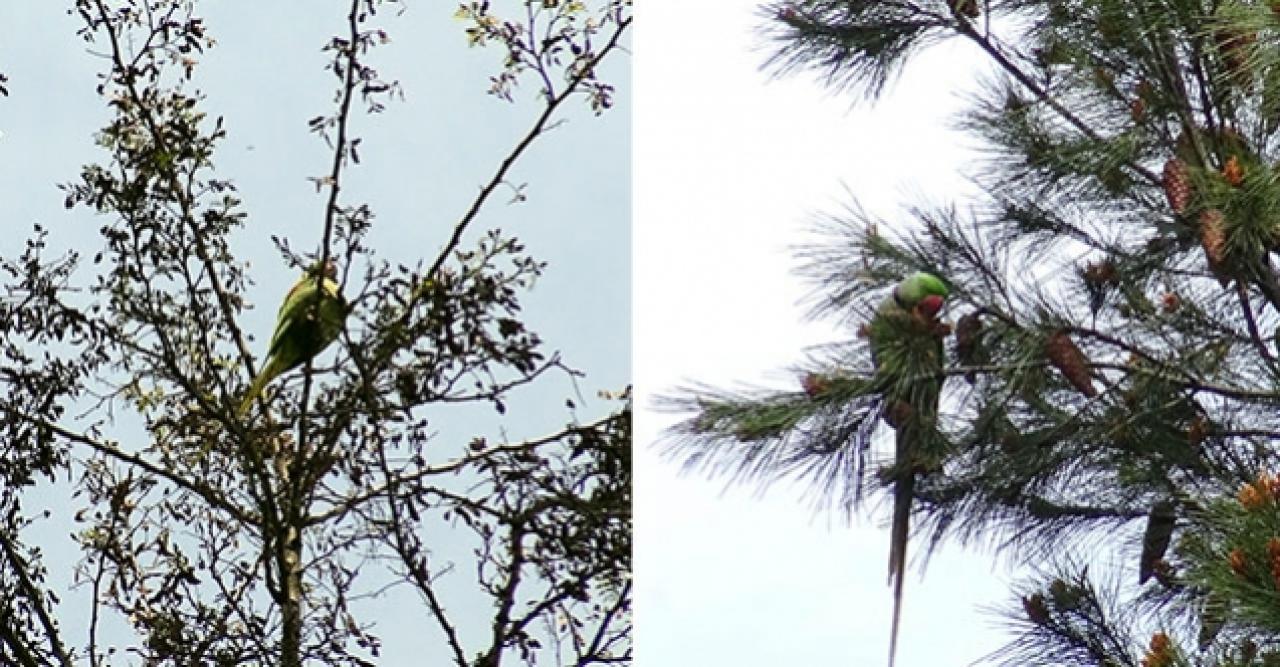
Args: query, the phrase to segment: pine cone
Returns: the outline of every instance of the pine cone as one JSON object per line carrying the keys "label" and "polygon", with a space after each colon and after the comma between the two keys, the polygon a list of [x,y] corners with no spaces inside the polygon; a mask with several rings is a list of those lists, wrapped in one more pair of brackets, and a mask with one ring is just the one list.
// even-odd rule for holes
{"label": "pine cone", "polygon": [[894,400],[885,412],[883,417],[888,424],[896,429],[904,426],[911,417],[914,411],[910,403],[902,400]]}
{"label": "pine cone", "polygon": [[1189,446],[1194,449],[1198,448],[1203,442],[1208,433],[1208,423],[1206,418],[1202,415],[1196,415],[1189,426],[1187,433],[1187,441]]}
{"label": "pine cone", "polygon": [[1101,261],[1090,263],[1084,269],[1083,276],[1086,282],[1098,286],[1109,286],[1119,284],[1119,279],[1117,271],[1114,264],[1106,259]]}
{"label": "pine cone", "polygon": [[1188,166],[1182,159],[1175,157],[1168,160],[1165,164],[1163,172],[1163,187],[1170,207],[1176,215],[1181,215],[1185,213],[1190,203],[1192,193],[1190,176]]}
{"label": "pine cone", "polygon": [[1087,358],[1066,333],[1058,330],[1045,341],[1045,354],[1051,364],[1061,372],[1071,385],[1087,397],[1092,398],[1098,394],[1093,384],[1089,371]]}
{"label": "pine cone", "polygon": [[1205,253],[1207,263],[1212,272],[1219,278],[1219,282],[1224,283],[1228,278],[1226,270],[1226,260],[1227,244],[1225,230],[1225,215],[1217,208],[1205,210],[1199,217],[1199,223],[1200,241]]}
{"label": "pine cone", "polygon": [[808,373],[802,378],[801,383],[803,390],[809,398],[814,398],[826,392],[830,387],[830,379],[823,375],[815,373]]}
{"label": "pine cone", "polygon": [[1146,103],[1140,98],[1136,98],[1130,101],[1131,118],[1137,123],[1142,123],[1146,117]]}
{"label": "pine cone", "polygon": [[[956,344],[956,351],[958,359],[962,365],[970,365],[975,364],[978,340],[982,330],[982,324],[978,312],[971,312],[959,318],[956,323],[954,333]],[[975,381],[975,373],[971,371],[965,374],[966,380],[971,383]]]}
{"label": "pine cone", "polygon": [[1139,81],[1135,87],[1135,93],[1139,99],[1146,101],[1151,100],[1155,97],[1155,89],[1149,81],[1144,79]]}
{"label": "pine cone", "polygon": [[1171,564],[1167,561],[1163,559],[1158,559],[1153,564],[1153,575],[1158,582],[1163,586],[1170,589],[1175,583],[1174,575],[1176,574]]}
{"label": "pine cone", "polygon": [[1270,568],[1270,572],[1278,588],[1280,588],[1280,537],[1271,537],[1267,544],[1267,550]]}
{"label": "pine cone", "polygon": [[1258,645],[1250,639],[1244,639],[1241,644],[1240,656],[1242,665],[1252,665],[1258,653]]}
{"label": "pine cone", "polygon": [[1024,597],[1022,601],[1024,609],[1029,619],[1035,624],[1040,625],[1047,623],[1049,619],[1049,614],[1043,594],[1036,593],[1029,596]]}
{"label": "pine cone", "polygon": [[1081,588],[1068,583],[1060,578],[1056,578],[1049,586],[1050,595],[1056,609],[1060,611],[1073,611],[1079,608],[1084,594]]}
{"label": "pine cone", "polygon": [[1228,76],[1238,84],[1244,85],[1249,82],[1248,61],[1248,50],[1257,40],[1256,32],[1227,27],[1223,27],[1214,31],[1213,37],[1218,50],[1222,58],[1224,69]]}
{"label": "pine cone", "polygon": [[1221,155],[1241,154],[1247,152],[1248,148],[1246,141],[1239,131],[1233,127],[1221,127],[1216,134],[1216,142]]}
{"label": "pine cone", "polygon": [[1232,154],[1223,166],[1222,175],[1227,182],[1234,187],[1240,187],[1244,180],[1244,170],[1237,157]]}
{"label": "pine cone", "polygon": [[1242,578],[1247,577],[1248,573],[1248,562],[1247,557],[1242,548],[1237,547],[1232,549],[1228,555],[1228,564],[1233,573]]}
{"label": "pine cone", "polygon": [[1158,632],[1152,635],[1148,650],[1140,663],[1141,667],[1168,667],[1173,664],[1174,656],[1171,643],[1167,635],[1163,633]]}
{"label": "pine cone", "polygon": [[1162,560],[1170,544],[1176,521],[1176,516],[1173,505],[1167,501],[1154,504],[1150,511],[1143,537],[1139,565],[1139,584],[1145,583],[1155,572],[1155,565],[1157,561]]}
{"label": "pine cone", "polygon": [[1245,510],[1252,511],[1262,507],[1267,504],[1268,499],[1265,490],[1253,484],[1244,484],[1237,493],[1237,500]]}

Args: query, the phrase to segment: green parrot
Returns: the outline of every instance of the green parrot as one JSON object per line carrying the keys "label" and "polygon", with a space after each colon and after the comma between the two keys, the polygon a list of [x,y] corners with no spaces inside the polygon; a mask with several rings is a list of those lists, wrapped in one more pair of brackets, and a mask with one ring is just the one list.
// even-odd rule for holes
{"label": "green parrot", "polygon": [[944,355],[943,340],[950,328],[937,317],[949,292],[945,282],[932,274],[919,272],[901,281],[879,307],[866,329],[876,373],[885,395],[885,418],[895,429],[895,463],[888,473],[892,478],[894,501],[889,562],[889,579],[894,588],[894,599],[889,664],[894,665],[900,613],[909,519],[916,477],[939,457],[927,451],[934,432],[942,381],[938,373],[943,367]]}
{"label": "green parrot", "polygon": [[331,259],[327,264],[315,263],[306,269],[302,277],[288,292],[278,314],[278,318],[268,351],[268,358],[265,365],[252,381],[237,410],[238,417],[245,415],[255,399],[270,381],[279,375],[302,364],[319,353],[337,338],[343,327],[348,309],[336,281],[336,265]]}

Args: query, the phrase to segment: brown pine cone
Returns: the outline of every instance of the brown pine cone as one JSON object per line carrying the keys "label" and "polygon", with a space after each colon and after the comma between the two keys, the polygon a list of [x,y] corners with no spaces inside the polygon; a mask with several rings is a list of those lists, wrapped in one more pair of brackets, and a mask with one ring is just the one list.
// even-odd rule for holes
{"label": "brown pine cone", "polygon": [[1158,632],[1152,635],[1148,650],[1140,663],[1141,667],[1168,667],[1173,664],[1174,657],[1171,642],[1166,634]]}
{"label": "brown pine cone", "polygon": [[1187,433],[1187,441],[1189,446],[1193,448],[1198,448],[1203,442],[1208,433],[1208,423],[1203,415],[1196,415],[1189,426]]}
{"label": "brown pine cone", "polygon": [[1278,588],[1280,588],[1280,537],[1271,537],[1267,544],[1267,549],[1270,571],[1275,582]]}
{"label": "brown pine cone", "polygon": [[904,426],[911,417],[914,411],[910,403],[902,400],[895,400],[884,413],[884,419],[888,424],[896,429]]}
{"label": "brown pine cone", "polygon": [[[971,312],[959,318],[956,323],[954,331],[957,357],[961,364],[966,365],[975,364],[978,339],[982,330],[982,323],[978,312]],[[976,375],[971,371],[966,373],[965,377],[968,382],[973,383]]]}
{"label": "brown pine cone", "polygon": [[1233,573],[1242,578],[1247,577],[1248,573],[1248,559],[1242,548],[1232,548],[1228,555],[1228,564]]}
{"label": "brown pine cone", "polygon": [[1243,86],[1249,80],[1248,64],[1248,49],[1258,40],[1255,32],[1243,30],[1237,28],[1223,27],[1214,31],[1213,36],[1217,48],[1222,58],[1224,69],[1228,76]]}
{"label": "brown pine cone", "polygon": [[1131,118],[1137,123],[1142,123],[1146,118],[1146,103],[1140,98],[1136,98],[1130,101]]}
{"label": "brown pine cone", "polygon": [[1043,594],[1036,593],[1025,597],[1022,599],[1024,610],[1029,618],[1034,624],[1041,625],[1045,623],[1049,620],[1049,614]]}
{"label": "brown pine cone", "polygon": [[830,387],[830,382],[829,378],[823,375],[815,373],[808,373],[802,378],[801,383],[803,389],[808,397],[814,398],[826,392]]}
{"label": "brown pine cone", "polygon": [[1087,397],[1091,398],[1098,395],[1089,372],[1088,360],[1070,337],[1064,331],[1057,331],[1048,338],[1045,343],[1045,354],[1051,364],[1061,372],[1071,385]]}
{"label": "brown pine cone", "polygon": [[1268,501],[1265,491],[1253,484],[1243,484],[1237,494],[1237,500],[1245,510],[1252,511],[1262,507],[1266,505]]}
{"label": "brown pine cone", "polygon": [[1212,272],[1223,282],[1229,278],[1226,269],[1226,258],[1227,246],[1225,230],[1225,215],[1218,209],[1214,208],[1203,211],[1199,218],[1200,241],[1205,253],[1207,263]]}
{"label": "brown pine cone", "polygon": [[1115,285],[1119,283],[1119,277],[1114,264],[1106,259],[1101,261],[1089,263],[1084,269],[1083,274],[1085,281],[1093,285],[1101,286],[1110,285]]}
{"label": "brown pine cone", "polygon": [[1178,157],[1168,159],[1163,170],[1163,187],[1170,207],[1176,215],[1181,215],[1185,213],[1191,201],[1192,189],[1189,171],[1186,163]]}

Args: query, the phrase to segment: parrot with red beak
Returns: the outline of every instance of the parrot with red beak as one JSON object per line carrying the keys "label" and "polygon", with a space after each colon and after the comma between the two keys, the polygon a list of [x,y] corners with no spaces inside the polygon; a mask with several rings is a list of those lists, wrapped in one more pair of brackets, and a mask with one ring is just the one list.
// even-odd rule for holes
{"label": "parrot with red beak", "polygon": [[884,476],[893,486],[894,504],[889,562],[889,580],[895,591],[889,662],[892,667],[895,657],[913,490],[917,476],[936,466],[941,457],[937,444],[936,418],[943,379],[940,374],[944,360],[943,339],[951,328],[937,318],[949,293],[946,282],[934,275],[920,271],[901,281],[881,304],[866,329],[878,384],[884,388],[884,418],[895,430],[895,462]]}

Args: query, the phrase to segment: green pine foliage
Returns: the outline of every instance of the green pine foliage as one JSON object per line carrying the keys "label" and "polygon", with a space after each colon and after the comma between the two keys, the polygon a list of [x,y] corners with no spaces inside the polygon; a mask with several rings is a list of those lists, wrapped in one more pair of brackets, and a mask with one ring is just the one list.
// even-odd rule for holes
{"label": "green pine foliage", "polygon": [[[968,40],[989,57],[991,68],[973,73],[981,88],[959,126],[984,142],[988,160],[972,176],[985,190],[985,201],[963,213],[950,206],[911,205],[903,219],[876,220],[855,203],[819,223],[813,241],[797,250],[801,274],[813,283],[812,314],[844,325],[846,339],[810,351],[789,391],[687,387],[668,395],[665,407],[688,414],[665,441],[667,455],[691,469],[733,482],[760,485],[797,477],[810,484],[820,508],[857,512],[892,484],[894,430],[886,421],[894,396],[935,390],[942,398],[914,489],[913,539],[933,547],[944,539],[985,546],[1018,561],[1052,563],[1010,597],[1011,643],[989,656],[994,665],[1280,665],[1280,490],[1265,483],[1280,465],[1280,283],[1274,254],[1280,251],[1280,7],[1276,0],[914,0],[903,2],[800,0],[764,5],[762,15],[776,73],[816,70],[832,85],[876,99],[919,50],[946,39]],[[867,326],[895,283],[918,270],[940,275],[951,288],[944,316],[958,327],[945,341],[942,371],[913,373],[918,344],[871,360]]]}

